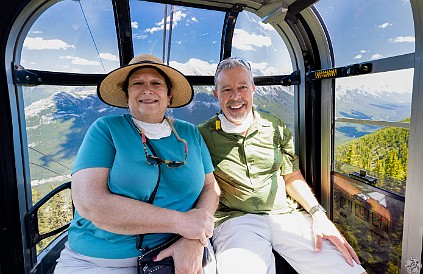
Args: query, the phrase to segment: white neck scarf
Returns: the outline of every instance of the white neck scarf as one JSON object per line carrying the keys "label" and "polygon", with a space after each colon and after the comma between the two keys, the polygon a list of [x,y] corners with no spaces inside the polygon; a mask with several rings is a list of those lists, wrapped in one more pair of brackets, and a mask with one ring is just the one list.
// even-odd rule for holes
{"label": "white neck scarf", "polygon": [[164,121],[160,123],[147,123],[139,120],[133,117],[133,120],[138,126],[140,128],[144,131],[145,136],[150,139],[159,139],[167,137],[171,135],[171,129],[166,119],[162,120]]}
{"label": "white neck scarf", "polygon": [[254,121],[254,117],[252,111],[251,111],[244,120],[241,125],[236,125],[228,120],[222,113],[218,115],[219,120],[220,118],[222,130],[226,132],[227,133],[243,133],[247,131]]}

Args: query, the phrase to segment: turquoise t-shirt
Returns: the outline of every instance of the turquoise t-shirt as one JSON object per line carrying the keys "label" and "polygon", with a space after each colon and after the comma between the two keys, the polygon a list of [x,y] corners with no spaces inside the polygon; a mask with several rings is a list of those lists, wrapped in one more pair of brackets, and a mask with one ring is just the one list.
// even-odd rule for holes
{"label": "turquoise t-shirt", "polygon": [[[156,184],[158,176],[158,166],[146,164],[146,159],[141,138],[135,127],[129,114],[124,115],[103,117],[94,122],[87,132],[76,158],[72,169],[72,173],[85,168],[101,167],[110,168],[108,186],[111,192],[120,195],[147,202]],[[154,205],[183,212],[190,210],[201,192],[204,184],[205,175],[214,171],[209,153],[202,137],[195,126],[187,122],[175,119],[174,127],[179,136],[187,141],[188,147],[187,163],[179,168],[169,168],[165,165],[162,165],[160,184],[154,201]],[[115,259],[135,257],[141,254],[136,248],[136,235],[123,235],[110,232],[98,228],[90,221],[80,216],[77,210],[69,228],[68,240],[71,249],[83,255],[94,257]],[[184,144],[176,139],[173,133],[169,137],[149,141],[159,157],[166,160],[183,162],[184,156]],[[144,236],[143,245],[151,247],[159,244],[169,237],[169,234],[149,234]],[[147,146],[149,154],[153,154]]]}

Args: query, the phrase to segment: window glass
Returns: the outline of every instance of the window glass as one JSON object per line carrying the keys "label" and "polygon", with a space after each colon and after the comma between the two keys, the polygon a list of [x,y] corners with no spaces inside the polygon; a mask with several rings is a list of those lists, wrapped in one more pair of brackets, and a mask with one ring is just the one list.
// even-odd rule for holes
{"label": "window glass", "polygon": [[83,0],[77,1],[65,0],[57,3],[52,6],[37,19],[30,29],[24,41],[23,49],[21,55],[21,65],[28,69],[80,73],[105,73],[119,66],[118,54],[115,23],[113,15],[113,9],[110,0],[97,0],[94,2],[90,0]]}
{"label": "window glass", "polygon": [[[250,63],[252,70],[254,76],[277,75],[287,75],[293,72],[291,60],[286,46],[281,37],[271,25],[262,23],[261,18],[250,12],[244,11],[237,17],[232,46],[232,56],[237,56],[246,60]],[[294,134],[294,86],[267,86],[265,87],[257,87],[254,97],[254,102],[255,106],[258,110],[270,113],[279,117],[286,123]]]}
{"label": "window glass", "polygon": [[185,107],[172,109],[168,109],[168,114],[180,119],[193,123],[195,125],[197,125],[213,116],[220,110],[220,106],[218,100],[214,97],[213,92],[214,86],[194,86],[194,97],[191,103]]}
{"label": "window glass", "polygon": [[238,15],[235,27],[232,45],[232,56],[241,57],[250,62],[254,76],[269,75],[280,75],[291,74],[293,70],[290,56],[286,46],[280,35],[277,32],[271,25],[262,23],[261,18],[250,12],[244,11]]}
{"label": "window glass", "polygon": [[413,16],[409,0],[375,0],[371,1],[363,0],[348,1],[328,0],[320,1],[315,5],[322,17],[326,25],[330,35],[335,57],[335,65],[340,66],[399,55],[415,52],[415,42]]}
{"label": "window glass", "polygon": [[400,272],[403,224],[404,204],[404,199],[397,195],[382,191],[378,188],[364,183],[353,181],[349,178],[338,174],[333,175],[334,191],[334,207],[333,220],[337,227],[341,230],[343,235],[358,254],[361,262],[367,273],[371,274],[386,273],[395,274]]}
{"label": "window glass", "polygon": [[[38,229],[40,236],[44,236],[48,233],[56,229],[59,229],[67,224],[72,220],[73,216],[73,206],[71,193],[71,189],[64,189],[55,195],[40,207],[37,213],[38,223]],[[58,235],[54,235],[41,240],[36,246],[36,253],[38,254],[46,248]],[[39,200],[41,197],[41,193],[37,190],[33,189],[32,195],[34,200]],[[48,186],[50,187],[45,186],[50,192],[54,189],[53,185]]]}
{"label": "window glass", "polygon": [[22,87],[25,107],[25,116],[29,158],[30,178],[33,191],[33,204],[46,194],[54,187],[71,180],[70,173],[76,154],[88,128],[98,117],[107,115],[123,113],[127,110],[109,106],[100,101],[96,94],[96,87],[39,86],[34,87]]}
{"label": "window glass", "polygon": [[[123,113],[127,111],[106,105],[98,99],[95,87],[40,86],[22,87],[25,110],[26,131],[28,144],[29,168],[32,198],[33,205],[56,187],[71,180],[70,172],[78,150],[87,130],[94,120],[101,116]],[[44,234],[62,226],[71,220],[73,214],[70,190],[65,190],[56,195],[39,209],[38,214],[39,230],[40,234]],[[41,241],[36,248],[38,255],[57,236],[52,236]]]}
{"label": "window glass", "polygon": [[190,75],[213,75],[215,67],[209,65],[218,63],[220,55],[220,47],[221,35],[225,14],[224,12],[185,7],[140,1],[131,1],[131,21],[135,55],[146,53],[150,53],[162,59],[165,63],[172,62],[179,64],[178,69],[185,74]]}
{"label": "window glass", "polygon": [[[405,195],[405,183],[407,174],[408,154],[408,140],[409,132],[408,127],[411,115],[411,99],[413,75],[413,69],[403,70],[336,79],[335,100],[335,110],[337,119],[335,125],[335,171],[346,174],[363,169],[379,180],[375,184],[400,195]],[[387,122],[396,122],[405,123],[405,125],[398,124],[399,128],[394,125],[390,127],[377,121]]]}
{"label": "window glass", "polygon": [[[404,205],[407,173],[409,126],[411,111],[411,100],[414,69],[389,71],[389,62],[385,62],[387,72],[335,79],[335,87],[334,160],[332,167],[333,205],[333,218],[334,222],[358,254],[367,273],[400,273]],[[415,43],[413,19],[410,1],[406,0],[345,1],[325,0],[315,4],[325,23],[331,39],[336,67],[413,53],[415,49]]]}

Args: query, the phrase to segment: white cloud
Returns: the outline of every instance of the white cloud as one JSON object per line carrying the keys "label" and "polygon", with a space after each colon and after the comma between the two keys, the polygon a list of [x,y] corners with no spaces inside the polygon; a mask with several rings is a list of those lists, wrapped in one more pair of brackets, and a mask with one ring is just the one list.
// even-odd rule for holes
{"label": "white cloud", "polygon": [[110,53],[101,53],[99,54],[100,58],[111,61],[119,61],[119,58],[117,56]]}
{"label": "white cloud", "polygon": [[[413,84],[413,77],[414,69],[405,69],[403,70],[391,71],[387,72],[359,75],[361,76],[348,77],[336,79],[337,85],[341,85],[351,89],[352,88],[358,88],[368,92],[372,94],[376,94],[381,91],[395,92],[406,93],[411,93]],[[398,81],[398,79],[402,79],[402,81]]]}
{"label": "white cloud", "polygon": [[27,37],[25,40],[23,45],[25,49],[32,50],[50,50],[48,49],[55,50],[62,49],[75,48],[75,46],[74,45],[70,45],[63,41],[58,39],[45,40],[41,37],[34,37],[36,38]]}
{"label": "white cloud", "polygon": [[405,42],[410,43],[414,43],[415,41],[415,37],[411,36],[400,36],[398,37],[397,37],[393,39],[389,39],[390,42],[397,43],[401,43]]}
{"label": "white cloud", "polygon": [[272,31],[276,30],[270,25],[272,24],[266,23],[266,24],[261,21],[258,21],[259,26],[268,31]]}
{"label": "white cloud", "polygon": [[148,36],[149,35],[143,34],[134,34],[133,37],[135,39],[146,39]]}
{"label": "white cloud", "polygon": [[[173,13],[173,26],[171,27],[175,28],[180,20],[186,17],[188,15],[179,10]],[[161,21],[155,24],[157,26],[155,27],[146,29],[145,31],[150,33],[152,34],[157,31],[163,30],[164,28],[164,20],[162,19]],[[166,19],[167,24],[166,25],[166,29],[169,29],[170,27],[170,17],[169,15]]]}
{"label": "white cloud", "polygon": [[371,60],[379,59],[383,58],[383,55],[379,54],[375,54],[371,56]]}
{"label": "white cloud", "polygon": [[253,74],[256,75],[272,75],[285,74],[286,72],[286,70],[284,69],[273,67],[268,64],[270,63],[264,62],[257,63],[251,62],[249,62],[253,71]]}
{"label": "white cloud", "polygon": [[193,17],[192,16],[191,21],[196,22],[198,22],[198,19],[196,17]]}
{"label": "white cloud", "polygon": [[392,26],[392,23],[386,23],[388,22],[384,23],[378,26],[378,28],[384,29],[388,27],[388,26]]}
{"label": "white cloud", "polygon": [[235,29],[234,32],[233,46],[238,49],[243,50],[257,50],[254,48],[259,47],[266,47],[272,45],[271,38],[262,35],[258,35],[246,32],[245,30],[239,29]]}
{"label": "white cloud", "polygon": [[360,53],[364,54],[365,53],[369,51],[364,50],[360,50]]}
{"label": "white cloud", "polygon": [[361,59],[362,58],[362,54],[359,54],[355,56],[354,55],[353,59]]}
{"label": "white cloud", "polygon": [[77,65],[83,65],[90,66],[95,65],[99,65],[101,64],[97,61],[91,61],[83,58],[72,56],[61,56],[60,59],[64,59],[71,60],[72,64]]}
{"label": "white cloud", "polygon": [[139,25],[137,21],[133,21],[132,23],[131,21],[131,27],[134,29],[138,29],[139,27]]}

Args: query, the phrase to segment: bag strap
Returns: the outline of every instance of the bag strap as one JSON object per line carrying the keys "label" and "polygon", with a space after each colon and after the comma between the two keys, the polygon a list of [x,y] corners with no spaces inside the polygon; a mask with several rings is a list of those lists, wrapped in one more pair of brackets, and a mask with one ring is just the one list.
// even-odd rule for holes
{"label": "bag strap", "polygon": [[[149,204],[153,204],[153,202],[154,200],[159,186],[161,174],[161,165],[159,162],[158,167],[158,177],[156,185],[148,201]],[[144,234],[139,234],[138,236],[137,234],[136,245],[137,249],[143,251],[142,244],[144,236]],[[157,155],[154,149],[151,145],[148,139],[146,137],[146,143],[153,155],[157,157]]]}

